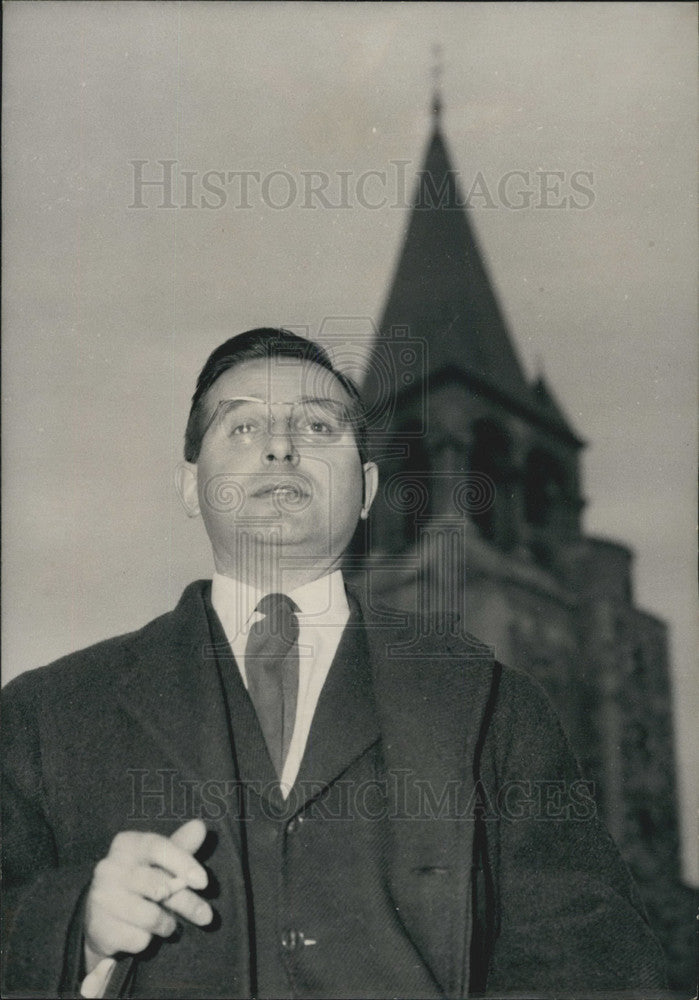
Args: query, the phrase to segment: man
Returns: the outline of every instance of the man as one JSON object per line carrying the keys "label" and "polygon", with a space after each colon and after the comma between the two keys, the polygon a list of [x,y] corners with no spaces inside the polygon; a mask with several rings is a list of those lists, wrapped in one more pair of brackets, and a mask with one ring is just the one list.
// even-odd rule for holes
{"label": "man", "polygon": [[190,584],[176,608],[136,633],[111,640],[20,677],[7,687],[5,706],[5,996],[264,997],[462,997],[473,993],[554,995],[662,988],[661,957],[628,874],[594,814],[593,803],[545,697],[523,675],[495,664],[487,649],[466,635],[446,642],[418,621],[391,629],[344,585],[339,564],[360,519],[367,517],[378,487],[378,470],[366,455],[366,429],[357,390],[319,347],[286,331],[261,329],[236,336],[215,350],[204,366],[193,398],[177,485],[187,514],[204,519],[214,556],[214,581]]}

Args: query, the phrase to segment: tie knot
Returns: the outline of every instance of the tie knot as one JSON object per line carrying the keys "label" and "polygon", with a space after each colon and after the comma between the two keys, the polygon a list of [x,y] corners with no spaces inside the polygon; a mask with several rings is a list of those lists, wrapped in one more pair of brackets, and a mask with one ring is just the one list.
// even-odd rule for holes
{"label": "tie knot", "polygon": [[288,619],[295,615],[300,610],[295,603],[287,595],[280,593],[270,593],[261,599],[256,607],[256,611],[263,615],[281,619]]}
{"label": "tie knot", "polygon": [[298,620],[296,614],[299,610],[296,604],[286,595],[279,593],[271,593],[262,598],[256,607],[256,611],[265,616],[252,627],[252,632],[260,637],[265,636],[273,638],[284,645],[290,646],[297,641],[299,632]]}

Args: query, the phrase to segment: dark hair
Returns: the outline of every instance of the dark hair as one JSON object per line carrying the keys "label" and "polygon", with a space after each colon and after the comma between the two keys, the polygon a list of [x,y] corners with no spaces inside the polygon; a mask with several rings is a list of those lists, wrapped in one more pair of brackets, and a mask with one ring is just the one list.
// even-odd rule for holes
{"label": "dark hair", "polygon": [[214,350],[205,363],[199,375],[193,396],[185,436],[184,456],[186,461],[194,463],[198,460],[203,435],[208,418],[204,406],[204,399],[209,389],[224,372],[245,361],[281,357],[311,362],[330,372],[340,384],[352,401],[353,428],[360,459],[363,465],[367,459],[367,430],[366,419],[359,391],[351,378],[335,368],[328,354],[319,344],[281,328],[257,328],[245,332],[231,338]]}

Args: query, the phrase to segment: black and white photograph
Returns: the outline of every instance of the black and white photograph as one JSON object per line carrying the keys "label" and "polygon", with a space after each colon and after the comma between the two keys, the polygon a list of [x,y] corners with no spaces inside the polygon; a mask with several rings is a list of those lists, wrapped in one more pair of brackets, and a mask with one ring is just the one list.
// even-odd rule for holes
{"label": "black and white photograph", "polygon": [[198,2],[194,0],[5,0],[2,9],[2,997],[19,998],[309,998],[689,999],[697,994],[699,675],[697,671],[697,5],[693,3]]}

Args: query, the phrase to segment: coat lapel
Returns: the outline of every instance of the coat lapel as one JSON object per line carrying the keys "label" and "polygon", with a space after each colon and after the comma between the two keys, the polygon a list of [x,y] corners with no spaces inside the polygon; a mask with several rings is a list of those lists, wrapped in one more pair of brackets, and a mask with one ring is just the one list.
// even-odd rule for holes
{"label": "coat lapel", "polygon": [[342,774],[354,761],[379,740],[380,733],[372,685],[371,662],[366,632],[359,604],[349,593],[350,615],[318,702],[293,794],[294,807],[300,809]]}
{"label": "coat lapel", "polygon": [[189,585],[172,614],[156,620],[133,648],[134,666],[120,679],[118,696],[121,708],[137,721],[184,778],[194,781],[234,779],[229,743],[225,708],[212,640],[203,598],[202,583]]}

